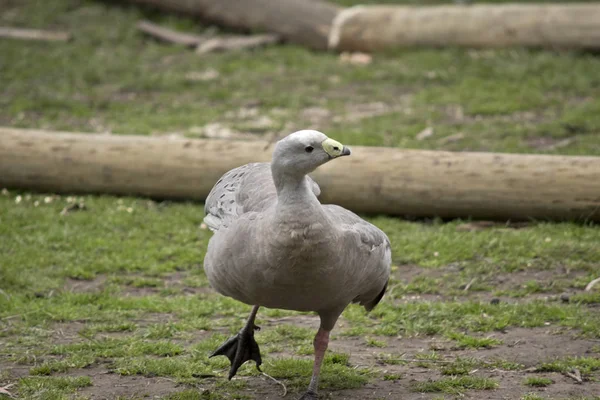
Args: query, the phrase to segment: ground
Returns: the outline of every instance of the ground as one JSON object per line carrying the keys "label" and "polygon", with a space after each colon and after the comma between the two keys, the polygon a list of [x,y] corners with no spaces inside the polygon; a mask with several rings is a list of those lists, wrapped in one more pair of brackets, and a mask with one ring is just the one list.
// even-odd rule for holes
{"label": "ground", "polygon": [[[205,55],[152,41],[135,31],[135,22],[143,17],[185,32],[212,29],[192,20],[110,2],[83,0],[0,0],[0,25],[69,30],[75,37],[73,42],[49,44],[0,40],[0,125],[113,134],[165,135],[270,140],[300,128],[316,128],[345,143],[413,148],[600,156],[600,58],[588,53],[514,49],[501,50],[421,49],[378,54],[368,66],[345,63],[335,54],[313,52],[289,44],[251,52]],[[103,195],[75,196],[7,189],[0,196],[0,386],[23,399],[117,398],[208,399],[280,399],[284,387],[246,364],[231,382],[226,380],[227,362],[223,357],[208,359],[209,352],[241,326],[250,308],[210,290],[201,266],[210,232],[202,228],[202,204]],[[328,399],[600,399],[600,284],[588,292],[583,288],[600,274],[600,231],[597,224],[535,221],[495,224],[464,220],[408,220],[386,216],[364,216],[388,233],[393,246],[393,276],[383,301],[370,315],[354,304],[346,310],[336,328],[323,372],[322,397]],[[264,309],[259,312],[257,340],[264,355],[263,371],[286,386],[288,398],[295,399],[308,383],[317,318],[310,314]]]}

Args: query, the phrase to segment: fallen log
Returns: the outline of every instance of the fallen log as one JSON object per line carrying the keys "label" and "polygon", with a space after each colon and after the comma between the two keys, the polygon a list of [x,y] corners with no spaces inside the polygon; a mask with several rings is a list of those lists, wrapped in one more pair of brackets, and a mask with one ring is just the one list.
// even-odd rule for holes
{"label": "fallen log", "polygon": [[168,11],[180,12],[187,15],[199,17],[208,21],[231,28],[254,31],[259,30],[277,34],[286,41],[303,45],[316,50],[327,50],[329,32],[332,22],[339,9],[337,6],[320,0],[246,0],[242,1],[236,0],[126,0],[130,2],[153,6]]}
{"label": "fallen log", "polygon": [[[464,217],[507,220],[530,219],[581,220],[600,221],[600,158],[563,156],[480,153],[458,153],[355,146],[351,156],[326,164],[313,175],[322,188],[321,200],[326,203],[336,203],[357,212],[421,216]],[[265,149],[264,141],[243,141],[84,134],[0,128],[0,187],[67,193],[107,193],[150,196],[154,198],[203,200],[219,177],[227,170],[249,162],[270,160],[272,145]]]}
{"label": "fallen log", "polygon": [[460,46],[478,48],[493,48],[513,46],[535,47],[557,49],[565,48],[574,49],[600,49],[600,5],[589,3],[570,3],[568,4],[489,4],[458,6],[454,5],[424,7],[410,6],[358,6],[342,10],[334,20],[329,39],[329,46],[332,50],[371,52],[404,47],[431,47]]}

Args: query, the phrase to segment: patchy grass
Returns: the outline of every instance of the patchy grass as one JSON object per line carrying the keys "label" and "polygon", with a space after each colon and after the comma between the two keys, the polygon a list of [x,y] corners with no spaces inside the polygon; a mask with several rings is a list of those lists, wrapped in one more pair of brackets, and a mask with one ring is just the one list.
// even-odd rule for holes
{"label": "patchy grass", "polygon": [[374,347],[385,348],[387,345],[385,341],[372,338],[366,338],[365,341],[367,346],[372,347]]}
{"label": "patchy grass", "polygon": [[417,392],[421,392],[425,393],[430,392],[440,392],[452,394],[460,394],[467,390],[491,390],[498,387],[498,383],[494,380],[488,378],[484,378],[472,376],[461,376],[459,377],[448,378],[426,382],[420,382],[413,385],[413,390]]}
{"label": "patchy grass", "polygon": [[[256,52],[215,54],[205,57],[148,39],[135,30],[135,21],[145,18],[176,29],[198,33],[207,28],[196,21],[131,7],[87,0],[61,0],[42,7],[36,1],[12,2],[2,18],[6,24],[41,28],[50,27],[72,30],[76,39],[72,43],[43,45],[5,40],[0,43],[2,75],[0,79],[0,121],[14,126],[123,133],[152,134],[176,133],[189,136],[201,136],[205,125],[215,122],[257,136],[309,126],[318,126],[343,142],[416,148],[581,154],[600,154],[600,146],[593,134],[600,127],[599,106],[596,92],[600,83],[598,58],[588,54],[510,49],[469,51],[460,49],[410,50],[376,56],[370,67],[341,64],[335,54],[311,52],[296,46],[269,47]],[[419,141],[415,136],[427,126],[434,128],[434,135]]]}
{"label": "patchy grass", "polygon": [[[348,368],[348,356],[343,357],[335,356],[326,356],[324,362],[324,366],[320,380],[320,387],[324,389],[340,389],[357,388],[365,384],[368,380],[370,374],[368,370],[361,370],[352,368]],[[272,360],[269,366],[269,373],[275,378],[287,380],[290,387],[299,390],[305,389],[309,383],[312,371],[312,360],[288,358]]]}
{"label": "patchy grass", "polygon": [[[187,50],[149,40],[134,29],[142,17],[178,30],[201,33],[208,28],[196,21],[126,5],[89,0],[23,1],[8,0],[0,13],[1,25],[70,30],[76,39],[66,44],[0,40],[0,125],[78,131],[203,137],[209,123],[236,130],[250,140],[266,138],[311,126],[351,144],[462,151],[468,150],[558,154],[600,155],[600,99],[600,58],[592,54],[515,49],[504,50],[422,49],[377,54],[369,67],[343,64],[335,54],[314,52],[292,45],[201,57]],[[98,393],[115,386],[85,372],[98,368],[115,380],[137,378],[140,385],[156,376],[178,385],[166,399],[198,399],[253,398],[253,393],[273,393],[280,388],[263,382],[251,364],[240,368],[241,379],[226,383],[227,361],[224,357],[207,358],[211,351],[241,326],[249,307],[211,292],[201,267],[210,232],[200,229],[202,204],[191,202],[160,202],[138,198],[107,196],[75,196],[5,190],[0,195],[0,385],[13,382],[20,398],[67,399],[91,384]],[[413,386],[417,392],[459,393],[496,387],[496,380],[469,375],[477,368],[484,375],[496,369],[515,371],[532,366],[541,372],[581,371],[587,381],[577,387],[582,398],[591,398],[600,368],[594,357],[599,351],[583,340],[600,338],[599,289],[582,292],[587,283],[598,276],[600,253],[598,225],[533,221],[521,228],[500,225],[478,230],[461,229],[471,221],[411,221],[372,215],[368,219],[386,231],[393,245],[393,275],[384,302],[369,314],[355,304],[347,309],[334,333],[323,371],[322,386],[325,391],[358,389],[371,379],[382,385],[382,398],[398,387],[408,387],[411,370],[426,368],[425,381]],[[260,310],[258,324],[264,327],[256,336],[263,353],[265,371],[295,391],[304,390],[310,378],[314,329],[306,326],[306,314],[280,310]],[[584,343],[569,355],[522,358],[502,334],[518,328],[535,331],[549,340],[558,335],[572,335]],[[433,349],[427,342],[411,349],[411,342],[451,339],[452,349]],[[500,387],[506,398],[536,398],[519,388]],[[85,202],[86,210],[61,216],[59,211],[72,202]],[[419,141],[417,134],[429,126],[433,135]],[[337,0],[344,5],[356,4],[355,0]]]}
{"label": "patchy grass", "polygon": [[502,341],[494,338],[488,337],[475,337],[459,333],[454,332],[447,335],[450,339],[454,340],[459,348],[490,348],[494,346],[502,343]]}
{"label": "patchy grass", "polygon": [[442,367],[441,371],[442,375],[467,375],[477,367],[480,363],[473,359],[469,358],[461,358],[459,357],[453,362],[449,364]]}
{"label": "patchy grass", "polygon": [[[53,377],[103,365],[117,376],[163,376],[185,385],[198,384],[212,377],[220,381],[228,369],[225,357],[207,358],[211,351],[240,327],[249,307],[211,292],[200,266],[209,233],[198,228],[201,221],[201,206],[193,203],[158,203],[133,198],[82,196],[88,210],[60,217],[60,210],[70,201],[69,197],[9,192],[0,197],[0,250],[5,254],[0,309],[0,356],[5,362],[26,366],[29,376]],[[403,301],[412,291],[399,294],[394,287],[409,285],[402,271],[416,269],[397,265],[388,297],[368,315],[358,306],[350,306],[343,316],[344,321],[331,345],[335,352],[337,342],[360,335],[362,341],[351,352],[364,348],[384,354],[372,361],[393,367],[413,368],[422,367],[453,377],[468,377],[471,370],[522,369],[515,361],[491,360],[475,364],[466,358],[447,364],[439,351],[423,351],[414,356],[419,362],[403,362],[402,345],[396,350],[394,342],[398,336],[446,336],[464,350],[505,346],[497,334],[492,338],[478,333],[499,332],[516,327],[566,329],[591,338],[600,338],[600,320],[593,308],[573,295],[569,303],[519,297],[520,301],[492,304],[480,294],[491,294],[490,290],[472,291],[469,295],[459,288],[476,276],[482,282],[498,278],[486,269],[495,260],[519,263],[518,269],[500,268],[508,276],[541,272],[550,277],[559,264],[571,267],[572,290],[580,290],[592,277],[594,261],[584,256],[596,252],[593,226],[542,223],[507,232],[497,228],[468,234],[490,259],[478,261],[476,245],[464,240],[466,236],[456,230],[460,222],[426,224],[376,217],[371,220],[385,229],[394,243],[431,242],[437,248],[458,246],[459,240],[472,247],[473,255],[458,250],[446,256],[449,264],[438,264],[439,255],[424,255],[420,246],[408,247],[394,257],[420,261],[419,274],[440,271],[450,277],[439,281],[438,301]],[[265,372],[287,383],[292,390],[301,390],[310,378],[313,329],[285,322],[285,318],[302,314],[266,309],[257,322],[264,328],[256,334],[265,358]],[[376,376],[386,383],[385,376],[401,373],[357,369],[347,354],[331,353],[343,362],[328,362],[323,371],[326,390],[356,388]],[[544,370],[579,368],[586,378],[596,379],[598,369],[591,359],[538,364]],[[582,258],[567,255],[555,260],[547,248],[562,240],[572,240]],[[516,251],[506,252],[505,246],[487,247],[480,243],[508,235]],[[214,387],[211,395],[242,396],[249,388]],[[256,375],[253,365],[244,365],[239,375]],[[520,242],[528,243],[530,252],[519,253]],[[284,319],[273,326],[264,326],[264,320]]]}
{"label": "patchy grass", "polygon": [[544,363],[536,369],[540,372],[567,372],[577,368],[582,374],[589,374],[600,369],[600,359],[596,357],[570,357],[564,359],[552,361],[553,362]]}
{"label": "patchy grass", "polygon": [[541,396],[535,393],[528,393],[521,397],[521,400],[545,400],[544,397]]}
{"label": "patchy grass", "polygon": [[82,376],[78,377],[28,377],[24,378],[19,381],[19,393],[24,396],[34,396],[42,392],[45,399],[62,399],[64,395],[72,393],[78,389],[93,385],[92,384],[92,380],[86,376]]}
{"label": "patchy grass", "polygon": [[546,387],[554,383],[552,379],[548,378],[540,377],[529,377],[525,379],[524,384],[528,386],[537,387]]}

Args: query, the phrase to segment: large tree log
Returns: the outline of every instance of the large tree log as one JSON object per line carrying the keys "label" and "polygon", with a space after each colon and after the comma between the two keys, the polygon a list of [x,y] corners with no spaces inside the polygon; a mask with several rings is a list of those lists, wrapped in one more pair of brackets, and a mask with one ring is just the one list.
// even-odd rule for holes
{"label": "large tree log", "polygon": [[416,7],[406,6],[358,6],[347,9],[339,13],[334,21],[330,36],[330,48],[340,51],[357,51],[370,52],[396,48],[417,46],[424,47],[461,46],[479,48],[517,46],[539,47],[557,49],[561,48],[580,49],[600,49],[600,4],[570,3],[566,4],[518,4]]}
{"label": "large tree log", "polygon": [[[354,146],[352,156],[333,161],[318,169],[314,177],[322,187],[322,202],[339,204],[357,212],[420,216],[469,217],[492,219],[575,219],[600,221],[600,158],[539,155],[440,152]],[[67,193],[108,193],[143,195],[157,198],[192,199],[203,200],[219,177],[227,170],[249,162],[270,160],[272,147],[265,150],[265,143],[260,141],[203,140],[110,135],[55,133],[6,128],[0,128],[0,186],[4,187]]]}
{"label": "large tree log", "polygon": [[316,50],[327,50],[329,32],[331,24],[339,9],[337,6],[318,0],[126,0],[130,2],[151,5],[169,11],[181,12],[187,15],[196,16],[215,23],[229,27],[248,30],[263,30],[277,34],[287,41],[303,45]]}

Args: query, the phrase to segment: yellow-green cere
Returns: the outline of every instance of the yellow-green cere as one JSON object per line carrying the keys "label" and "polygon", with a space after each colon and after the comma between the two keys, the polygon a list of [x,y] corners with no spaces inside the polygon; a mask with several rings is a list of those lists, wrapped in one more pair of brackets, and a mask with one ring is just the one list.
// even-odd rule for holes
{"label": "yellow-green cere", "polygon": [[326,138],[322,143],[323,148],[327,154],[333,158],[338,157],[342,154],[344,146],[339,142],[330,138]]}

